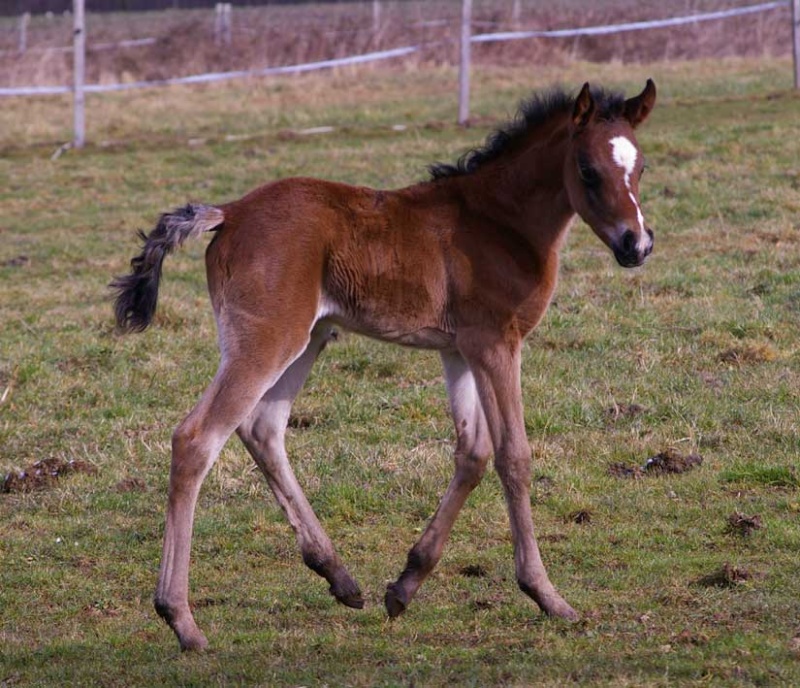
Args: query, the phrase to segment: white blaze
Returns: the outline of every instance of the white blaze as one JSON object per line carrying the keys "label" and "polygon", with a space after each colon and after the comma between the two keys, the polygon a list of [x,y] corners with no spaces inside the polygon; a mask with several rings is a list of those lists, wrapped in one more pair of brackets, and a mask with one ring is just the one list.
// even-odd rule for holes
{"label": "white blaze", "polygon": [[644,240],[645,229],[644,224],[644,217],[638,202],[633,193],[631,187],[631,176],[634,172],[638,156],[638,150],[631,140],[623,136],[618,136],[610,140],[613,160],[624,171],[624,182],[630,198],[636,209],[640,232],[644,235],[639,240]]}

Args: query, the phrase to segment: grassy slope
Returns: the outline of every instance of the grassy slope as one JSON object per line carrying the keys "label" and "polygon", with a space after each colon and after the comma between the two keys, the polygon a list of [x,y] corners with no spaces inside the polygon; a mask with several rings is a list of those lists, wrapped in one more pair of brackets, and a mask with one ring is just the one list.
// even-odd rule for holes
{"label": "grassy slope", "polygon": [[[453,73],[364,72],[199,89],[163,90],[91,99],[90,138],[115,143],[48,160],[57,143],[68,138],[69,104],[56,101],[9,101],[0,112],[0,178],[4,210],[0,225],[0,395],[0,470],[19,469],[40,458],[81,459],[98,472],[68,476],[46,491],[0,496],[0,682],[99,685],[233,684],[318,685],[564,684],[663,685],[678,683],[789,684],[800,682],[797,647],[800,588],[796,577],[800,503],[797,490],[800,264],[798,241],[800,129],[786,61],[630,68],[577,65],[560,72],[486,72],[476,80],[474,108],[480,124],[469,131],[453,127]],[[291,174],[307,174],[378,186],[402,186],[422,176],[425,165],[471,146],[531,88],[557,79],[576,86],[588,77],[632,91],[653,75],[661,88],[661,104],[640,137],[648,158],[642,203],[657,232],[656,252],[645,269],[623,272],[584,225],[576,226],[566,248],[558,296],[544,323],[528,343],[524,364],[526,419],[536,464],[535,517],[551,577],[585,618],[575,627],[544,619],[514,585],[510,538],[498,480],[490,473],[465,508],[441,563],[405,617],[389,624],[380,606],[385,582],[394,578],[450,477],[449,427],[437,358],[348,337],[327,351],[295,408],[311,426],[290,432],[289,453],[311,500],[365,592],[369,608],[359,613],[336,606],[321,581],[301,565],[290,530],[240,446],[231,441],[207,481],[197,513],[191,597],[214,650],[201,657],[178,657],[176,641],[152,612],[150,601],[158,560],[171,430],[190,407],[215,369],[214,329],[205,294],[200,243],[169,260],[157,326],[143,336],[115,336],[105,286],[134,253],[133,231],[187,198],[214,201],[239,195],[259,182]],[[704,455],[703,467],[685,475],[632,481],[609,476],[610,462],[638,463],[670,446]],[[692,584],[728,562],[752,573],[752,580],[727,590]],[[747,539],[725,533],[726,518],[735,510],[760,515],[766,526]],[[342,127],[336,135],[297,138],[282,131],[325,124]],[[640,404],[644,414],[612,420],[606,411],[615,404]],[[591,523],[576,525],[570,515],[589,510]],[[465,566],[480,566],[485,576],[465,576]]]}

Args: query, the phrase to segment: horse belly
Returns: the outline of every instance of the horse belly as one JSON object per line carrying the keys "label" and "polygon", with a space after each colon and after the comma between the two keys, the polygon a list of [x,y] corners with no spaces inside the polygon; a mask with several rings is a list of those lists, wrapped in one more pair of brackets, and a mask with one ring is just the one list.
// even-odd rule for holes
{"label": "horse belly", "polygon": [[329,263],[325,288],[327,301],[333,306],[331,316],[346,328],[368,336],[412,347],[442,349],[452,346],[454,336],[447,314],[447,285],[444,264],[439,247],[427,237],[421,237],[419,242],[409,241],[407,237],[400,245],[383,242],[360,242],[357,249],[332,258]]}

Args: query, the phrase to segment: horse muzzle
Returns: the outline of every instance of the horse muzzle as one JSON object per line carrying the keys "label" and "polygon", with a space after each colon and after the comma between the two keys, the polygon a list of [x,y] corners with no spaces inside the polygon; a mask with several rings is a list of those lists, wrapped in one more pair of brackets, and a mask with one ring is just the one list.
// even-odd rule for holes
{"label": "horse muzzle", "polygon": [[627,268],[636,267],[642,265],[647,257],[652,252],[654,243],[654,235],[651,229],[646,229],[644,234],[637,234],[630,230],[626,230],[619,239],[612,244],[612,249],[617,262],[623,267]]}

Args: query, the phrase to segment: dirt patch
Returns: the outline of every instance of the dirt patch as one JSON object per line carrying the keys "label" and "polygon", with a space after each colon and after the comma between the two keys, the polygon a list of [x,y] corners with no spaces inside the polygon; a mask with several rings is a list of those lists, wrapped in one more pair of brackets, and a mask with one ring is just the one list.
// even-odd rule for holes
{"label": "dirt patch", "polygon": [[20,255],[13,258],[7,260],[2,263],[3,266],[8,267],[24,267],[30,263],[30,258],[26,255]]}
{"label": "dirt patch", "polygon": [[671,643],[686,646],[703,646],[708,644],[709,640],[708,635],[700,631],[695,631],[687,628],[676,634],[670,638]]}
{"label": "dirt patch", "polygon": [[699,378],[708,388],[715,390],[721,390],[726,384],[718,376],[711,372],[707,371],[702,371],[697,374]]}
{"label": "dirt patch", "polygon": [[694,581],[694,585],[706,587],[732,588],[742,584],[754,578],[753,574],[745,568],[736,567],[726,562],[720,569],[698,579]]}
{"label": "dirt patch", "polygon": [[301,414],[296,415],[291,413],[287,425],[287,427],[295,429],[304,429],[312,427],[318,424],[318,419],[311,415]]}
{"label": "dirt patch", "polygon": [[92,465],[82,461],[48,458],[34,463],[20,471],[12,471],[5,475],[0,492],[5,493],[24,493],[44,489],[52,486],[62,477],[71,473],[95,474],[97,469]]}
{"label": "dirt patch", "polygon": [[221,606],[224,606],[230,604],[230,598],[226,596],[220,596],[218,597],[203,597],[193,601],[191,605],[192,609],[197,609]]}
{"label": "dirt patch", "polygon": [[463,576],[473,578],[483,578],[487,577],[488,573],[481,565],[468,565],[461,568],[458,572]]}
{"label": "dirt patch", "polygon": [[122,610],[117,607],[113,602],[102,600],[93,603],[84,607],[81,611],[83,617],[96,619],[115,618],[122,614]]}
{"label": "dirt patch", "polygon": [[615,462],[608,466],[608,472],[612,477],[620,478],[637,479],[643,477],[644,472],[640,466],[634,465],[630,465],[619,462]]}
{"label": "dirt patch", "polygon": [[701,456],[696,454],[683,455],[672,449],[668,449],[650,458],[641,466],[616,462],[608,465],[608,472],[611,476],[619,478],[638,479],[647,475],[652,476],[667,474],[678,474],[686,472],[702,464],[703,460]]}
{"label": "dirt patch", "polygon": [[668,449],[647,460],[643,467],[644,472],[650,474],[678,474],[687,472],[702,464],[703,460],[701,456],[696,454],[683,455],[672,449]]}
{"label": "dirt patch", "polygon": [[533,487],[533,494],[536,499],[542,499],[550,495],[555,488],[556,484],[554,479],[546,475],[541,475],[534,479],[532,487]]}
{"label": "dirt patch", "polygon": [[551,533],[537,536],[537,540],[540,542],[548,542],[552,543],[561,542],[567,540],[568,536],[564,533]]}
{"label": "dirt patch", "polygon": [[763,528],[763,523],[759,515],[747,516],[737,511],[728,516],[727,523],[726,532],[744,537],[748,537],[756,530]]}
{"label": "dirt patch", "polygon": [[126,478],[118,482],[115,487],[115,491],[122,494],[136,492],[145,492],[147,488],[146,484],[141,478],[129,477],[131,478]]}
{"label": "dirt patch", "polygon": [[726,349],[718,355],[718,360],[723,363],[739,367],[744,365],[761,363],[774,361],[778,359],[779,355],[774,346],[767,343],[761,344],[754,344]]}
{"label": "dirt patch", "polygon": [[610,422],[616,422],[621,419],[625,419],[634,418],[646,412],[646,408],[638,404],[619,403],[615,402],[613,405],[606,409],[606,416]]}
{"label": "dirt patch", "polygon": [[581,525],[586,525],[590,524],[592,520],[592,516],[590,511],[586,510],[581,510],[574,512],[569,515],[569,520],[574,523]]}
{"label": "dirt patch", "polygon": [[474,611],[478,611],[491,609],[497,606],[496,602],[490,599],[480,599],[472,601],[472,607]]}

